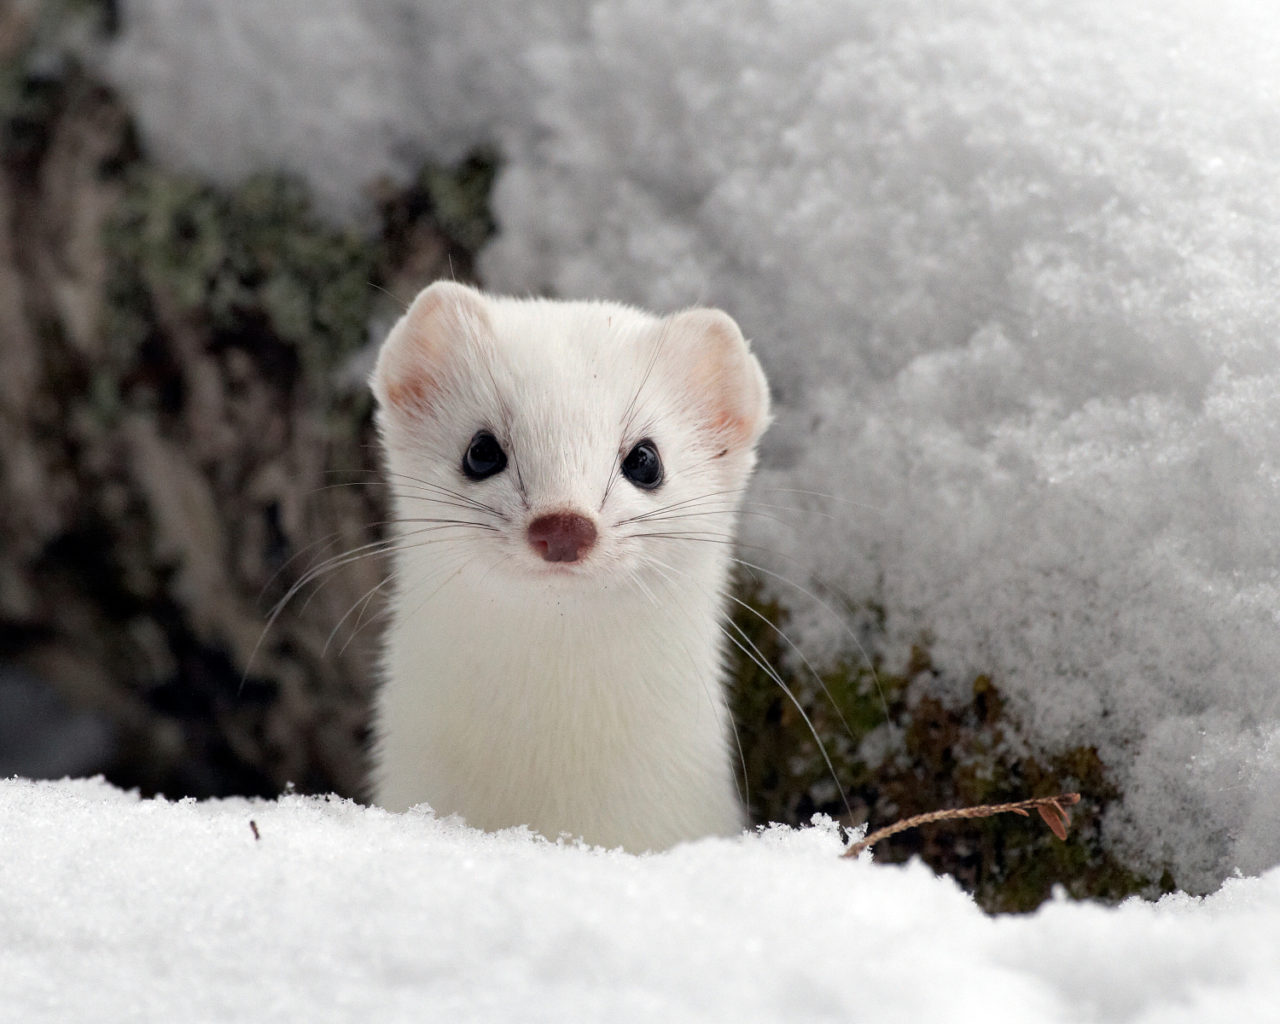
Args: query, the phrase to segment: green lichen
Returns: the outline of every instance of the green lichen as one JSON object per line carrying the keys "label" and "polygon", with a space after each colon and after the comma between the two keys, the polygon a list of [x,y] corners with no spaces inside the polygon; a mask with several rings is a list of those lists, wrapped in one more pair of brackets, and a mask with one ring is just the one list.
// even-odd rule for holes
{"label": "green lichen", "polygon": [[486,149],[475,153],[453,167],[429,163],[419,175],[417,185],[429,200],[436,224],[452,241],[472,253],[477,253],[496,231],[496,223],[490,207],[490,199],[499,164],[496,154]]}
{"label": "green lichen", "polygon": [[421,247],[420,228],[426,222],[443,242],[443,255],[452,277],[463,279],[473,278],[475,256],[498,229],[490,205],[492,189],[500,164],[496,154],[482,148],[455,165],[427,163],[407,187],[397,189],[385,184],[378,205],[383,224],[383,238],[388,262],[395,267],[416,262],[415,249]]}
{"label": "green lichen", "polygon": [[413,225],[427,221],[447,237],[463,270],[495,228],[487,201],[498,163],[491,154],[479,153],[454,166],[426,165],[412,185],[384,201],[382,231],[376,235],[335,228],[315,214],[307,188],[299,180],[280,175],[255,176],[234,189],[222,190],[190,176],[165,172],[145,164],[132,169],[120,210],[109,230],[108,244],[117,269],[110,283],[111,315],[107,336],[126,359],[145,343],[157,314],[175,314],[206,326],[215,336],[226,339],[274,339],[296,350],[305,373],[312,376],[331,371],[364,343],[379,284],[404,253]]}
{"label": "green lichen", "polygon": [[375,240],[329,226],[313,211],[307,189],[298,181],[279,175],[253,177],[234,190],[223,191],[192,178],[142,166],[130,174],[121,208],[110,229],[108,243],[118,267],[110,286],[118,319],[109,332],[114,344],[131,350],[145,341],[158,304],[165,313],[200,322],[217,338],[250,340],[271,338],[294,349],[307,376],[315,377],[339,365],[365,341],[379,251]]}

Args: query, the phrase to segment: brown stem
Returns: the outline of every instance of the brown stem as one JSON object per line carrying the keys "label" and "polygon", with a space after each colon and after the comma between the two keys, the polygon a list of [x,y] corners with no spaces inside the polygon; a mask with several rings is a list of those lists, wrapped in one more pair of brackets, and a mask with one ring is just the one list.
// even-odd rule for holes
{"label": "brown stem", "polygon": [[1077,791],[1049,797],[1034,798],[1011,803],[983,805],[924,813],[904,819],[870,834],[861,840],[850,845],[842,856],[853,857],[885,838],[911,828],[938,821],[987,817],[1002,813],[1016,813],[1026,816],[1029,809],[1035,808],[1058,839],[1065,840],[1070,819],[1066,808],[1079,802],[1081,798]]}

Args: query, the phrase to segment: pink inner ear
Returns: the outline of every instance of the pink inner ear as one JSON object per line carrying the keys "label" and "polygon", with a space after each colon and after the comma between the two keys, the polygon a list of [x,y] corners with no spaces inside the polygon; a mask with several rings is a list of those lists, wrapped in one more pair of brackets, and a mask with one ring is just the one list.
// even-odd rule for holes
{"label": "pink inner ear", "polygon": [[471,288],[451,282],[437,282],[420,293],[402,319],[396,324],[384,345],[375,372],[376,390],[381,402],[402,414],[419,415],[429,411],[440,389],[451,349],[488,324],[482,297]]}
{"label": "pink inner ear", "polygon": [[430,405],[428,398],[432,391],[432,382],[425,376],[420,379],[409,379],[392,384],[387,388],[386,397],[387,403],[403,412],[415,411],[423,411]]}
{"label": "pink inner ear", "polygon": [[400,348],[394,361],[386,367],[383,390],[386,403],[401,412],[407,413],[428,411],[437,390],[437,383],[430,369],[433,355],[431,343],[414,331],[409,336],[399,341]]}
{"label": "pink inner ear", "polygon": [[[713,406],[709,411],[707,421],[708,429],[730,447],[737,447],[748,442],[750,435],[750,424],[740,410],[725,406]],[[727,396],[721,395],[722,399]]]}
{"label": "pink inner ear", "polygon": [[759,372],[737,325],[725,314],[717,310],[697,309],[673,317],[673,329],[687,336],[677,343],[692,356],[686,380],[692,384],[694,400],[702,406],[704,425],[725,451],[745,446],[752,442],[762,419],[767,417],[767,399],[759,393],[760,385],[755,378]]}

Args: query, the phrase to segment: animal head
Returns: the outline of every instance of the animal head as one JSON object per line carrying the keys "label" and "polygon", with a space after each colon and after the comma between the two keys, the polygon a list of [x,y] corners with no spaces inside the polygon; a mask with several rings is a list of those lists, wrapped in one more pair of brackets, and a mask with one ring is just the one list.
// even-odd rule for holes
{"label": "animal head", "polygon": [[497,298],[453,282],[437,282],[421,292],[384,342],[372,380],[403,549],[436,561],[469,552],[485,573],[501,562],[518,575],[530,579],[618,580],[617,570],[633,576],[679,574],[691,559],[727,558],[738,501],[755,462],[755,445],[769,422],[769,396],[763,372],[733,319],[718,310],[697,308],[660,318],[619,304]]}

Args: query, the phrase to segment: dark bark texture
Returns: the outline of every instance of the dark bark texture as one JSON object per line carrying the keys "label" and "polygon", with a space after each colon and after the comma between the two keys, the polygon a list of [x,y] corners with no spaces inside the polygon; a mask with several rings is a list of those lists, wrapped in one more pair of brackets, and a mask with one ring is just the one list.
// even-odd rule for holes
{"label": "dark bark texture", "polygon": [[302,188],[282,178],[259,178],[226,193],[147,165],[119,100],[67,58],[34,60],[32,19],[6,7],[0,14],[5,81],[0,189],[0,733],[0,772],[39,775],[102,773],[119,785],[170,795],[272,794],[286,787],[360,795],[365,771],[368,717],[386,565],[378,555],[339,561],[270,616],[270,608],[313,566],[378,540],[384,509],[362,367],[370,323],[389,322],[418,287],[437,276],[468,272],[468,250],[438,226],[452,214],[476,233],[477,219],[443,209],[439,196],[465,203],[473,180],[486,188],[491,166],[475,161],[453,176],[434,170],[409,189],[380,196],[383,230],[367,237],[337,230],[314,217]]}

